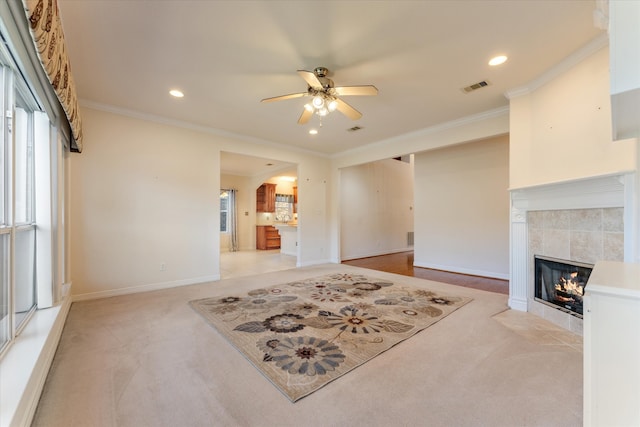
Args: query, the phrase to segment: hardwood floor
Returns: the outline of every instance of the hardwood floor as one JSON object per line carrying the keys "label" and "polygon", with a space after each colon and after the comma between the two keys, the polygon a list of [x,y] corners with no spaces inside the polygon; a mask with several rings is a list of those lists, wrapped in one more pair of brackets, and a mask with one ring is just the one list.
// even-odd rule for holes
{"label": "hardwood floor", "polygon": [[508,295],[509,289],[509,282],[506,280],[461,274],[413,266],[414,260],[414,255],[413,251],[404,252],[365,258],[343,261],[342,263],[354,266],[420,278],[466,287],[504,294]]}

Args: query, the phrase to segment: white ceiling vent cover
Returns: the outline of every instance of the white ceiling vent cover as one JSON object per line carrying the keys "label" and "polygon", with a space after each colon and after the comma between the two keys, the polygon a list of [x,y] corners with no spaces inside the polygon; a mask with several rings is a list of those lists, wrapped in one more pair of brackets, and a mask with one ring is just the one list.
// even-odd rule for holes
{"label": "white ceiling vent cover", "polygon": [[481,81],[468,86],[461,89],[464,93],[469,93],[487,86],[491,84],[487,81],[487,80],[483,80]]}

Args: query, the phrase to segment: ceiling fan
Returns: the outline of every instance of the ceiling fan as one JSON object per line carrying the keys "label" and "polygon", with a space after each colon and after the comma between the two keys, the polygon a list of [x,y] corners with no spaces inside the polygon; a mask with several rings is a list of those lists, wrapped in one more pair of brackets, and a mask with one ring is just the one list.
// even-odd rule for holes
{"label": "ceiling fan", "polygon": [[325,116],[330,112],[337,110],[352,120],[356,120],[362,117],[362,113],[338,97],[340,96],[368,96],[377,95],[378,91],[376,87],[372,85],[344,86],[335,87],[332,80],[327,77],[329,70],[324,67],[316,67],[313,71],[297,70],[298,74],[304,79],[308,86],[307,91],[285,95],[262,99],[261,102],[268,102],[279,101],[307,96],[312,97],[311,102],[306,104],[302,113],[298,120],[298,124],[306,124],[315,113],[321,117]]}

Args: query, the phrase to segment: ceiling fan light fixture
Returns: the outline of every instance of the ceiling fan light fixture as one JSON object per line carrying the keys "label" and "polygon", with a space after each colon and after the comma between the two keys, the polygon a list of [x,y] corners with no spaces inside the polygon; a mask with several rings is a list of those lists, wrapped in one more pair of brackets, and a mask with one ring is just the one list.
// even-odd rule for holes
{"label": "ceiling fan light fixture", "polygon": [[[334,111],[338,111],[347,117],[353,120],[357,120],[361,118],[362,114],[340,98],[343,96],[366,96],[377,95],[378,91],[376,87],[372,85],[346,86],[335,86],[332,80],[326,77],[330,72],[324,67],[316,67],[313,72],[305,70],[298,70],[297,72],[307,84],[307,91],[261,99],[261,102],[268,102],[279,101],[303,97],[311,97],[310,102],[304,104],[304,109],[298,120],[298,124],[304,125],[311,119],[313,115],[317,115],[321,119]],[[322,126],[321,120],[319,125]]]}

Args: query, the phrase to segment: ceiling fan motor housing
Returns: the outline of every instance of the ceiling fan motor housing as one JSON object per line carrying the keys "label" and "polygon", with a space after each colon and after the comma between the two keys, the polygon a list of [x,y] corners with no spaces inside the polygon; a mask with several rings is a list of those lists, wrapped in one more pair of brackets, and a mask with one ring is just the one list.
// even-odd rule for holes
{"label": "ceiling fan motor housing", "polygon": [[318,77],[325,77],[328,75],[329,71],[326,67],[316,67],[314,70],[314,74]]}
{"label": "ceiling fan motor housing", "polygon": [[334,87],[334,82],[326,76],[330,73],[328,69],[324,67],[317,67],[314,69],[314,73],[318,80],[321,84],[325,92],[329,89]]}

